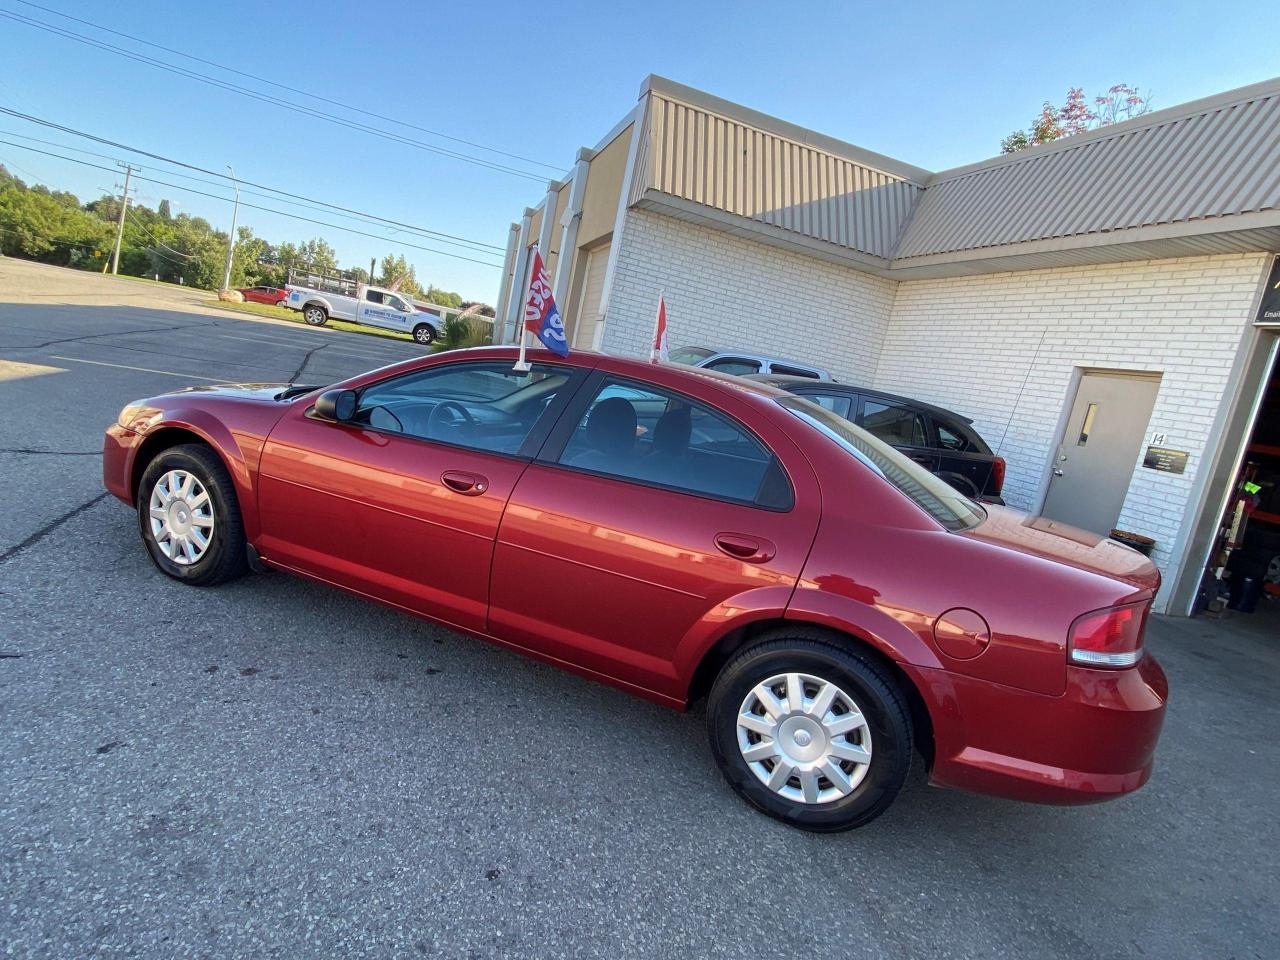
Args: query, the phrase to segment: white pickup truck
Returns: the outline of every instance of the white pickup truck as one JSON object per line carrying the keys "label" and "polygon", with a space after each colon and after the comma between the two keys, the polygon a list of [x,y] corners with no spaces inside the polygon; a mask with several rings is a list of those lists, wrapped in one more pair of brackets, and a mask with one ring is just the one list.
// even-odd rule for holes
{"label": "white pickup truck", "polygon": [[417,310],[410,299],[398,292],[373,286],[359,285],[356,297],[304,286],[290,284],[286,288],[288,295],[281,305],[301,312],[306,323],[316,326],[322,326],[331,318],[410,333],[419,344],[428,345],[434,342],[438,335],[439,317]]}

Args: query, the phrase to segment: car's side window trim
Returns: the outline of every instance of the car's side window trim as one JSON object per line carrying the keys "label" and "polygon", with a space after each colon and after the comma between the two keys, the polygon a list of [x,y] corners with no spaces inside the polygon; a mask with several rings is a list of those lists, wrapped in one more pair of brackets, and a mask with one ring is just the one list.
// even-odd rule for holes
{"label": "car's side window trim", "polygon": [[[511,453],[421,436],[365,424],[337,423],[331,425],[346,429],[364,431],[440,447],[489,455],[522,462],[531,462],[550,433],[563,415],[564,407],[576,397],[591,371],[566,364],[546,362],[541,365],[568,373],[568,380],[556,393],[548,407],[531,429],[516,452]],[[422,374],[437,368],[432,366],[392,375],[364,385],[357,390],[357,408],[365,392],[371,388],[403,378]],[[478,359],[439,365],[439,369],[466,365],[505,366],[506,362]],[[309,407],[304,414],[308,419],[317,419],[312,416],[313,407]]]}
{"label": "car's side window trim", "polygon": [[[738,418],[714,405],[690,396],[683,391],[595,369],[578,387],[572,400],[563,411],[534,459],[537,464],[617,482],[656,489],[715,502],[725,503],[778,513],[788,513],[795,509],[795,484],[785,463],[772,446]],[[561,463],[559,459],[605,381],[645,391],[654,391],[675,396],[687,403],[710,409],[755,440],[777,465],[786,481],[790,496],[787,507],[773,507],[758,502],[702,492],[648,480],[629,477]]]}

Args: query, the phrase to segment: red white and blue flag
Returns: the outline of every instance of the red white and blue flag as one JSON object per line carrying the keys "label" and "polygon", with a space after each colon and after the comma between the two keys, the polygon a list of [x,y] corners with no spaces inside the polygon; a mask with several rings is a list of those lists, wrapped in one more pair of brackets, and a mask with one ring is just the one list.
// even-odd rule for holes
{"label": "red white and blue flag", "polygon": [[561,356],[568,356],[569,352],[563,323],[553,297],[552,291],[539,250],[534,247],[531,268],[531,279],[524,310],[525,329],[536,335],[545,347]]}

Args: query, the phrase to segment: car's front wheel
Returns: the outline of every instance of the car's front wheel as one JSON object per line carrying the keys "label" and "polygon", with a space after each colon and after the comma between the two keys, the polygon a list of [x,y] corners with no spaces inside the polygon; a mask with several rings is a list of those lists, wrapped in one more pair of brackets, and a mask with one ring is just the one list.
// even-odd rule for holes
{"label": "car's front wheel", "polygon": [[436,331],[430,324],[422,323],[414,327],[412,333],[413,337],[419,344],[426,345],[432,344],[436,338]]}
{"label": "car's front wheel", "polygon": [[164,450],[151,461],[144,472],[137,493],[137,509],[141,536],[155,565],[166,575],[195,586],[215,585],[241,576],[246,570],[246,541],[235,489],[227,468],[209,447],[189,443]]}
{"label": "car's front wheel", "polygon": [[882,813],[895,800],[909,773],[913,755],[911,714],[895,681],[875,660],[821,634],[797,628],[753,646],[734,657],[721,669],[708,700],[707,717],[713,753],[726,779],[744,799],[767,814],[801,829],[823,832],[847,830],[864,825]]}

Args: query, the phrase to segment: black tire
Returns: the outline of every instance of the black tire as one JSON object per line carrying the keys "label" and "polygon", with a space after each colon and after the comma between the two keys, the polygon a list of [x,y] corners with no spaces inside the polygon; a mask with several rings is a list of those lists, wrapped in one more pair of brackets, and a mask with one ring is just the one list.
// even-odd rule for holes
{"label": "black tire", "polygon": [[[801,829],[817,832],[838,832],[863,826],[885,811],[897,797],[907,779],[913,760],[913,729],[908,705],[894,678],[870,656],[837,642],[821,631],[797,628],[777,631],[735,656],[721,670],[708,697],[707,718],[712,752],[727,781],[750,804],[770,816]],[[855,700],[866,720],[871,744],[871,760],[862,779],[848,795],[823,803],[808,804],[779,795],[759,779],[743,755],[738,743],[738,713],[750,691],[766,679],[785,673],[809,674],[834,684]]]}
{"label": "black tire", "polygon": [[307,305],[303,311],[303,316],[304,320],[308,325],[317,326],[323,326],[328,321],[328,315],[324,308],[317,305]]}
{"label": "black tire", "polygon": [[412,334],[415,341],[421,345],[428,346],[432,344],[436,338],[436,330],[429,324],[425,323],[421,323],[413,328]]}
{"label": "black tire", "polygon": [[976,500],[980,498],[980,492],[977,486],[968,478],[961,474],[951,473],[942,473],[937,475],[954,488],[971,499]]}
{"label": "black tire", "polygon": [[[209,447],[198,444],[187,444],[164,449],[149,463],[135,492],[140,534],[155,565],[168,576],[192,586],[213,586],[242,576],[247,569],[245,532],[234,485],[224,464]],[[167,557],[152,532],[149,514],[150,496],[158,481],[168,472],[176,469],[192,473],[208,493],[213,515],[213,529],[204,553],[192,563],[180,564]]]}

